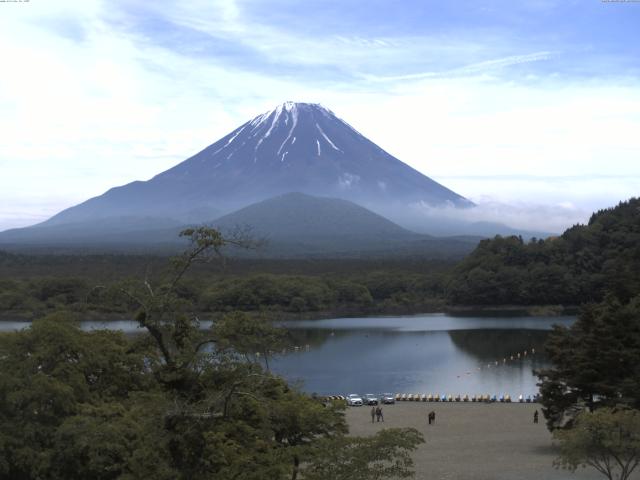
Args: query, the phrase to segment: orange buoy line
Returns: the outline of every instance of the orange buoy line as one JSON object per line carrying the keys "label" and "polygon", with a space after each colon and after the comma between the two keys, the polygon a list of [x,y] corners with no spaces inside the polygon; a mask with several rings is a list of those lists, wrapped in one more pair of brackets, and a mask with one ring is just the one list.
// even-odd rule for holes
{"label": "orange buoy line", "polygon": [[[516,353],[507,357],[503,357],[502,361],[502,365],[506,365],[508,362],[520,360],[536,354],[535,348],[531,348],[531,349]],[[483,369],[487,369],[496,368],[500,366],[499,360],[495,360],[495,361],[491,363],[487,363],[485,368],[484,365],[482,365],[476,368],[476,371],[482,371]],[[472,372],[466,372],[463,374],[458,374],[455,378],[463,378],[464,375],[472,375]]]}

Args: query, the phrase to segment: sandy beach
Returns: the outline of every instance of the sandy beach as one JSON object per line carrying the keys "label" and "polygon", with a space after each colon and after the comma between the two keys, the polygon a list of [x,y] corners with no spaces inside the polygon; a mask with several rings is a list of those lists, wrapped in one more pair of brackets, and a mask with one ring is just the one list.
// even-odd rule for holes
{"label": "sandy beach", "polygon": [[[534,480],[587,480],[605,478],[594,470],[579,470],[575,473],[556,469],[552,465],[555,455],[550,434],[546,428],[541,414],[539,424],[533,424],[533,412],[541,407],[535,404],[433,403],[398,402],[394,405],[383,405],[385,423],[371,423],[370,407],[348,407],[346,417],[353,435],[370,435],[385,427],[413,427],[422,432],[426,440],[413,455],[417,480],[510,480],[515,479]],[[436,414],[436,423],[428,426],[427,413],[433,410]],[[640,478],[637,471],[633,478]]]}

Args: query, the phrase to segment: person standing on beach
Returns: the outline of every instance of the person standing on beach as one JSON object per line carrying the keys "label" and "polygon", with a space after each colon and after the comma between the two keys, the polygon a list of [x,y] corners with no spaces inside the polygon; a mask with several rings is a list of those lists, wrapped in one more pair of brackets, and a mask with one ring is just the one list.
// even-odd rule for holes
{"label": "person standing on beach", "polygon": [[434,411],[430,411],[428,415],[428,421],[429,425],[435,423],[435,413]]}
{"label": "person standing on beach", "polygon": [[535,424],[539,423],[538,422],[539,413],[537,409],[536,409],[533,416],[533,423]]}
{"label": "person standing on beach", "polygon": [[382,412],[382,408],[378,406],[375,411],[377,419],[378,423],[379,422],[382,420],[383,423],[384,421]]}
{"label": "person standing on beach", "polygon": [[376,408],[372,406],[371,409],[371,413],[370,411],[371,417],[371,422],[374,423],[374,421],[376,414]]}

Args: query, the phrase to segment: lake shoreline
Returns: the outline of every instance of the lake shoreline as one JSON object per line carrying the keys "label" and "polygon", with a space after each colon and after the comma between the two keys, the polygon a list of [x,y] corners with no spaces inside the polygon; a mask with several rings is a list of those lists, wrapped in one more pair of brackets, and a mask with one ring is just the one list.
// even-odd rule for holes
{"label": "lake shoreline", "polygon": [[[479,306],[458,306],[439,304],[423,304],[414,306],[397,306],[381,308],[340,308],[318,311],[297,312],[283,311],[246,311],[250,315],[265,315],[279,321],[304,320],[321,320],[335,318],[351,318],[381,316],[412,316],[444,313],[451,316],[468,317],[492,317],[497,316],[520,317],[555,316],[577,315],[580,310],[580,306],[538,305],[531,306],[513,305]],[[67,311],[71,314],[78,316],[87,321],[112,322],[127,320],[131,320],[131,315],[127,313],[101,313],[94,310],[85,311]],[[30,322],[34,320],[59,311],[52,310],[45,312],[6,311],[0,313],[0,322],[10,321],[15,322]],[[213,321],[230,312],[194,312],[198,318],[205,321]]]}

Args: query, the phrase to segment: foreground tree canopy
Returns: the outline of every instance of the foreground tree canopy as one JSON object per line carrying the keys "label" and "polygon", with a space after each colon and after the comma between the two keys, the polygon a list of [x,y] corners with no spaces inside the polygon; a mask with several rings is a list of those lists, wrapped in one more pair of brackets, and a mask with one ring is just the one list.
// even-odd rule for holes
{"label": "foreground tree canopy", "polygon": [[611,294],[602,303],[586,306],[576,322],[570,328],[556,327],[550,335],[545,348],[554,367],[539,372],[543,411],[550,428],[569,426],[579,410],[608,406],[625,405],[636,409],[640,408],[640,294],[627,302],[621,301]]}
{"label": "foreground tree canopy", "polygon": [[555,431],[554,436],[560,446],[560,456],[556,462],[557,466],[574,471],[580,466],[594,468],[610,480],[627,480],[635,470],[640,462],[640,413],[636,410],[602,408],[593,413],[583,411],[577,418],[575,424],[571,429]]}
{"label": "foreground tree canopy", "polygon": [[155,282],[148,278],[139,283],[125,282],[116,290],[138,309],[135,314],[143,330],[132,339],[113,331],[82,332],[69,314],[59,314],[35,321],[31,328],[0,336],[0,479],[22,480],[41,479],[251,479],[319,478],[330,467],[332,478],[404,478],[412,475],[410,453],[424,438],[414,429],[384,431],[372,438],[347,437],[342,404],[324,403],[289,387],[285,381],[269,373],[256,359],[255,352],[267,352],[280,341],[282,333],[265,323],[236,313],[203,332],[196,317],[190,314],[190,303],[178,293],[182,279],[193,263],[240,239],[226,239],[214,230],[204,228],[185,232],[192,240],[192,248],[176,260],[165,276]]}

